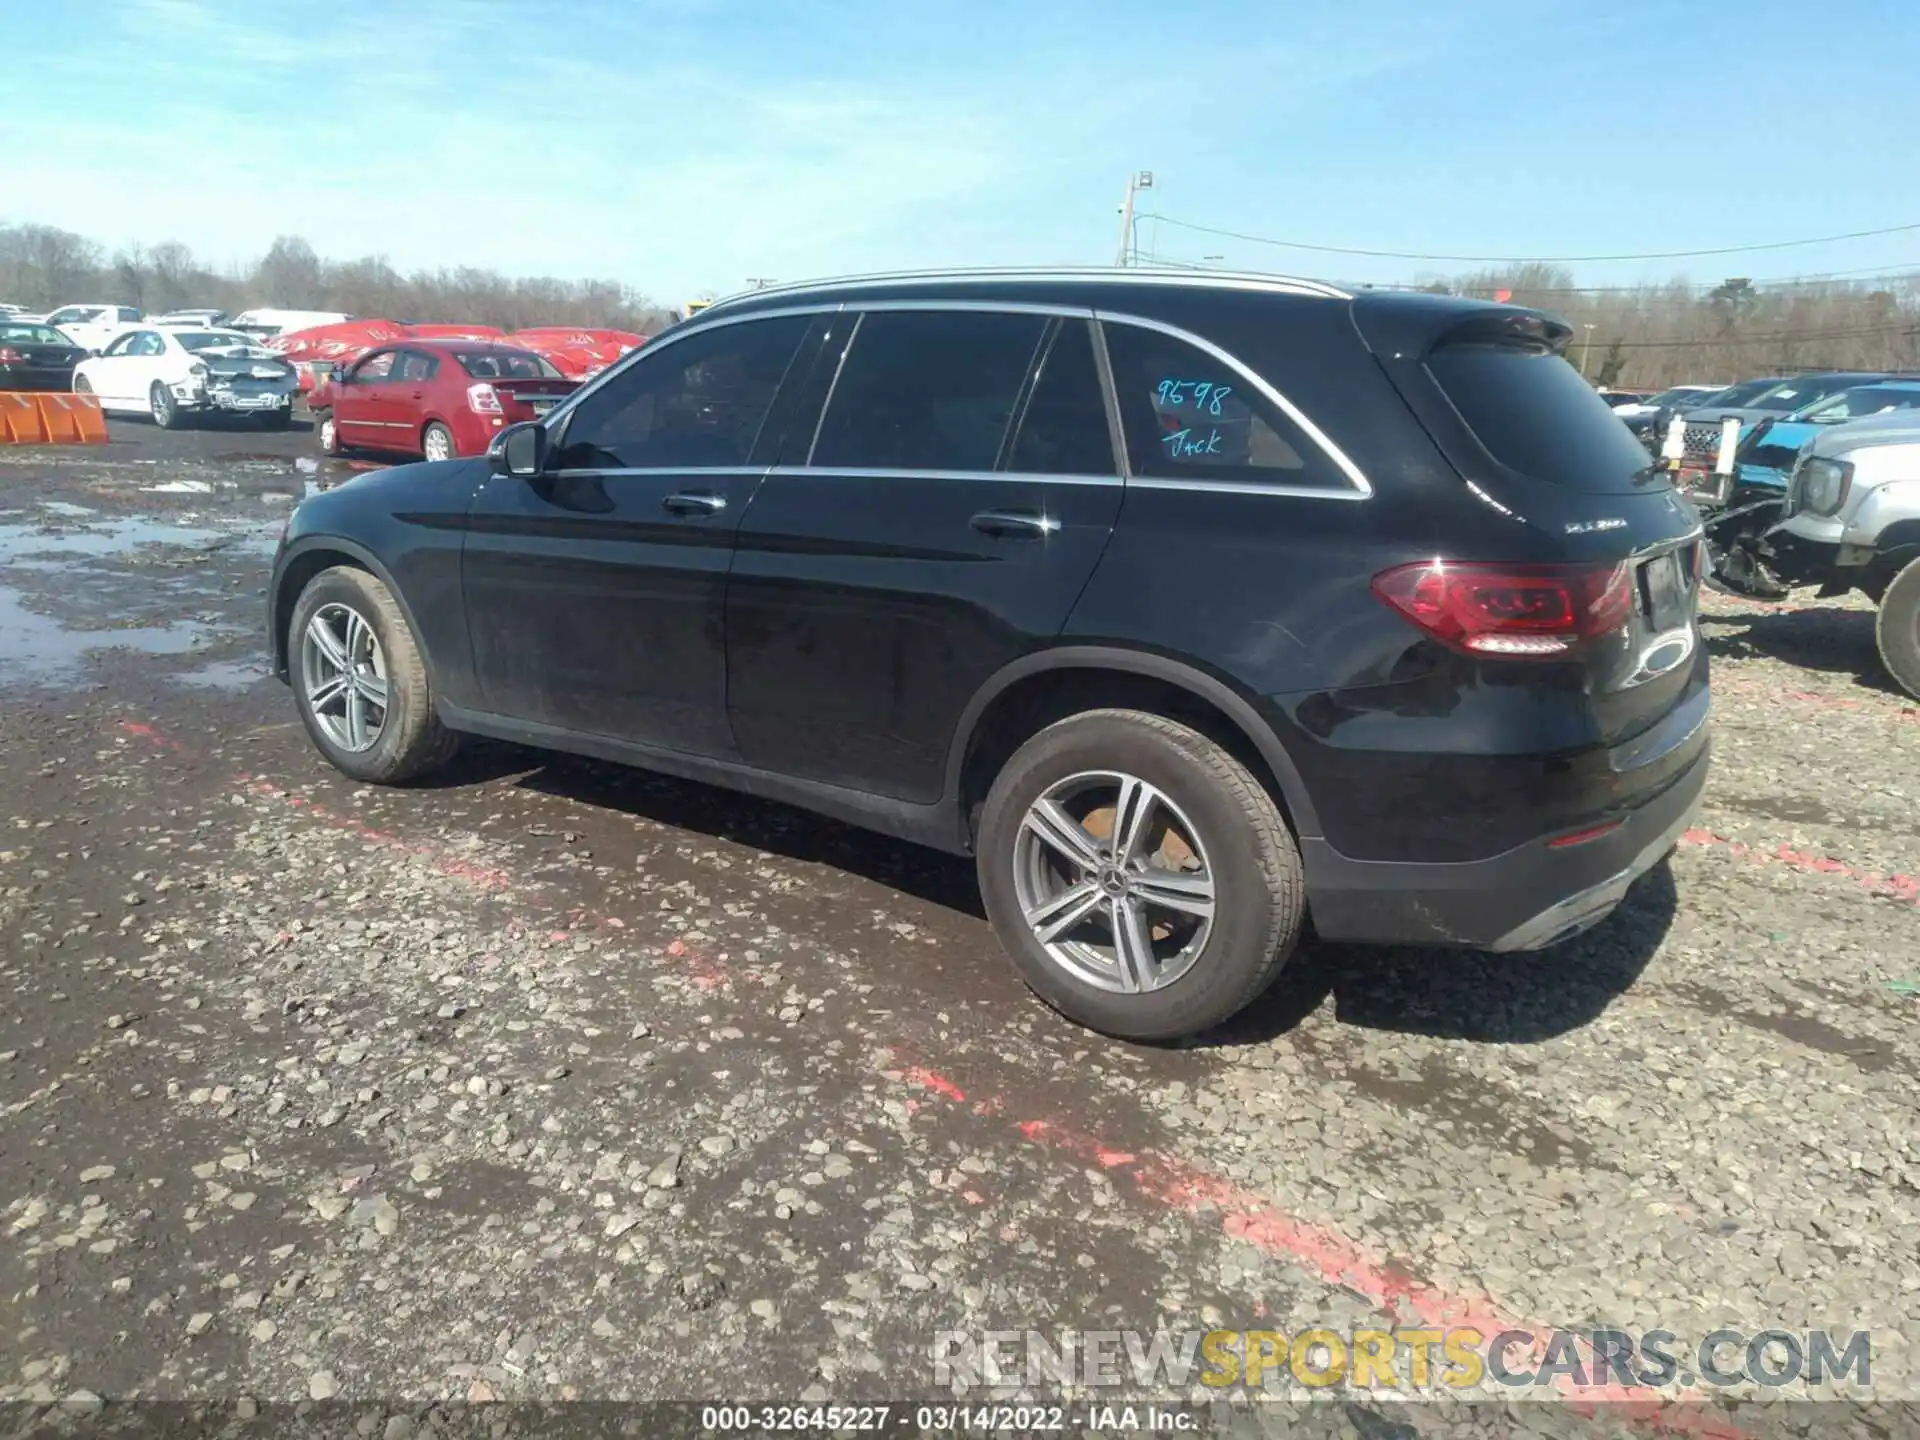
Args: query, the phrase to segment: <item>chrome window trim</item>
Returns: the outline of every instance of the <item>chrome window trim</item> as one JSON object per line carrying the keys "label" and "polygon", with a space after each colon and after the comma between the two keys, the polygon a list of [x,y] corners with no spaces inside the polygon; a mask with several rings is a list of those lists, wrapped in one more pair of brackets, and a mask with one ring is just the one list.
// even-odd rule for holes
{"label": "chrome window trim", "polygon": [[1373,493],[1373,486],[1354,461],[1278,389],[1228,351],[1213,342],[1167,322],[1120,312],[1096,309],[1095,319],[1104,324],[1129,325],[1153,331],[1193,346],[1230,368],[1291,420],[1350,481],[1353,493],[1318,488],[1251,481],[1242,487],[1231,481],[1198,480],[1189,481],[1175,477],[1132,477],[1130,482],[1156,488],[1174,486],[1212,491],[1242,488],[1268,493],[1321,496],[1327,498],[1369,498]]}
{"label": "chrome window trim", "polygon": [[[837,301],[756,309],[745,313],[712,315],[719,302],[702,312],[700,321],[683,323],[634,351],[558,405],[541,420],[558,440],[555,427],[589,397],[635,364],[677,342],[727,326],[774,318],[882,311],[1003,311],[1092,320],[1097,329],[1108,324],[1134,325],[1192,345],[1227,366],[1285,414],[1345,475],[1353,488],[1343,490],[1255,481],[1245,482],[1174,477],[1016,475],[1003,472],[892,469],[878,470],[806,466],[685,468],[651,467],[614,470],[552,472],[634,475],[659,474],[756,474],[811,473],[847,476],[955,479],[1007,479],[1018,483],[1123,484],[1152,489],[1358,501],[1373,496],[1372,484],[1351,458],[1280,391],[1222,347],[1177,325],[1133,314],[1090,307],[1015,301],[929,299],[877,301],[866,304]],[[810,458],[850,345],[842,350],[807,452]],[[1103,373],[1109,370],[1104,334],[1097,334],[1096,358]],[[1110,422],[1119,424],[1116,395]]]}
{"label": "chrome window trim", "polygon": [[1107,486],[1123,486],[1131,482],[1119,475],[1081,475],[1049,472],[1039,473],[980,470],[949,470],[786,465],[773,467],[765,473],[770,477],[781,475],[857,479],[942,480],[946,481]]}

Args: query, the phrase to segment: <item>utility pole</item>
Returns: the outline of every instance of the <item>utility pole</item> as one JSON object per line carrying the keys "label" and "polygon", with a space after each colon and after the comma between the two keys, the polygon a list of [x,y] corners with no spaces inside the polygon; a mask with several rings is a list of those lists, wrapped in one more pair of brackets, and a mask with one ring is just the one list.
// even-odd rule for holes
{"label": "utility pole", "polygon": [[1120,244],[1116,264],[1123,267],[1130,264],[1133,247],[1133,229],[1135,197],[1138,190],[1153,187],[1153,175],[1151,171],[1138,171],[1129,175],[1121,211],[1122,217]]}
{"label": "utility pole", "polygon": [[1591,323],[1585,323],[1583,327],[1585,334],[1583,341],[1581,371],[1583,378],[1588,377],[1588,365],[1592,333],[1596,326]]}

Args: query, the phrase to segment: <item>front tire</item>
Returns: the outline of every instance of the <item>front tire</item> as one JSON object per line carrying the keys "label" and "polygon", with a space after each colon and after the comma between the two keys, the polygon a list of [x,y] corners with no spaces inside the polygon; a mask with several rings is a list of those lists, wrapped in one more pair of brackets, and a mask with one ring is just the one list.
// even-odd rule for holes
{"label": "front tire", "polygon": [[184,428],[185,417],[166,386],[159,382],[154,382],[150,388],[149,409],[155,424],[164,431]]}
{"label": "front tire", "polygon": [[1881,597],[1876,618],[1876,642],[1882,661],[1895,682],[1910,696],[1920,700],[1920,559],[1907,565],[1891,582]]}
{"label": "front tire", "polygon": [[311,740],[337,769],[359,781],[397,785],[445,764],[458,746],[458,737],[439,722],[418,644],[390,591],[377,577],[353,567],[333,567],[318,574],[301,593],[290,620],[287,653],[297,708]]}
{"label": "front tire", "polygon": [[1299,853],[1273,799],[1242,763],[1202,733],[1162,716],[1108,708],[1057,721],[1028,740],[997,775],[983,808],[977,841],[979,882],[989,918],[1020,975],[1041,999],[1069,1018],[1109,1036],[1160,1043],[1197,1034],[1238,1013],[1270,984],[1295,948],[1305,916],[1305,884]]}
{"label": "front tire", "polygon": [[337,427],[331,410],[322,409],[313,415],[315,435],[321,452],[330,457],[337,457],[343,454],[344,447],[340,443]]}

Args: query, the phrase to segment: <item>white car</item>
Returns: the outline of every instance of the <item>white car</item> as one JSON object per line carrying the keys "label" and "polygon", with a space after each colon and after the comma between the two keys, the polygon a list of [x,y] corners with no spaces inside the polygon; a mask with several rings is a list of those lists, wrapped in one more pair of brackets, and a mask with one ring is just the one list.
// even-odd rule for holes
{"label": "white car", "polygon": [[1682,384],[1655,395],[1644,401],[1625,403],[1612,407],[1615,415],[1623,419],[1629,419],[1654,415],[1667,408],[1690,408],[1721,392],[1726,386],[1703,384]]}
{"label": "white car", "polygon": [[228,328],[244,331],[260,340],[268,339],[282,333],[341,323],[354,318],[344,313],[278,309],[257,309],[243,312],[230,320]]}
{"label": "white car", "polygon": [[149,316],[146,323],[157,325],[204,329],[226,328],[226,313],[216,308],[174,310],[158,316]]}
{"label": "white car", "polygon": [[44,322],[62,331],[75,346],[96,352],[101,351],[114,336],[128,326],[142,320],[143,312],[135,307],[107,304],[85,303],[61,306],[44,316]]}
{"label": "white car", "polygon": [[268,429],[285,429],[290,421],[297,379],[292,366],[245,334],[230,330],[167,328],[144,324],[125,329],[107,344],[104,352],[81,363],[74,372],[74,391],[95,394],[104,411],[150,414],[161,428],[178,428],[192,416],[215,413],[256,415]]}

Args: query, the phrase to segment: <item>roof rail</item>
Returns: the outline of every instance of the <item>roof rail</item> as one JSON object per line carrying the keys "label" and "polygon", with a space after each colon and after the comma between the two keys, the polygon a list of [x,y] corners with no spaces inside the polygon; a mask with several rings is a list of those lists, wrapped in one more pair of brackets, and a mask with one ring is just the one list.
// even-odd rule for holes
{"label": "roof rail", "polygon": [[1352,299],[1350,292],[1322,281],[1263,273],[1147,267],[1088,266],[1084,267],[962,267],[869,273],[772,284],[733,293],[711,303],[708,310],[758,297],[796,294],[819,290],[881,286],[916,281],[971,282],[1073,280],[1109,283],[1178,283],[1221,288],[1266,290],[1336,299]]}

